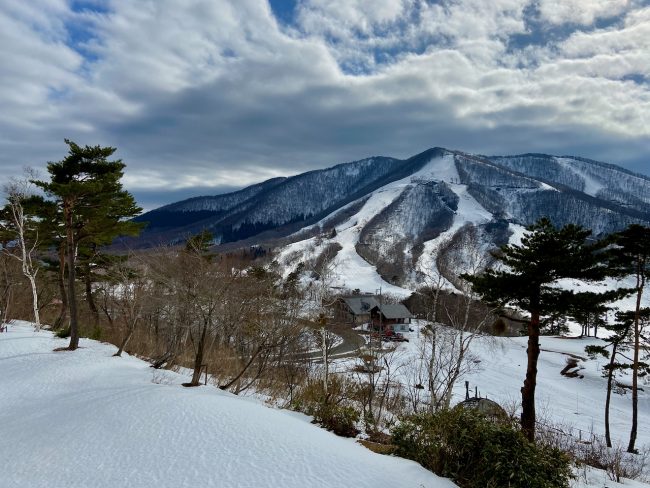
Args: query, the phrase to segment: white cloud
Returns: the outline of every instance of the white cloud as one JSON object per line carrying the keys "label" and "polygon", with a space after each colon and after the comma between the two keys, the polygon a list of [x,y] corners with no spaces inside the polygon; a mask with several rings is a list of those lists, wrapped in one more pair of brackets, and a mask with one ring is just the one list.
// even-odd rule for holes
{"label": "white cloud", "polygon": [[[549,0],[494,0],[446,0],[435,4],[418,0],[302,0],[298,5],[295,24],[279,26],[266,0],[197,0],[189,4],[180,0],[112,0],[107,13],[75,12],[65,0],[40,0],[36,3],[15,0],[1,4],[0,10],[0,98],[0,164],[6,168],[64,156],[63,136],[85,143],[114,145],[128,165],[127,182],[132,189],[183,188],[194,185],[238,186],[271,177],[376,154],[407,156],[432,145],[446,145],[470,151],[510,153],[520,151],[574,152],[599,159],[604,145],[630,148],[630,159],[639,159],[650,143],[650,87],[634,79],[650,76],[650,9],[625,2],[598,2],[567,2],[555,9]],[[94,35],[82,47],[95,55],[88,60],[70,46],[69,23],[80,23]],[[582,24],[562,37],[544,39],[546,26]],[[588,25],[596,19],[614,16],[615,10],[621,18],[602,29]],[[542,35],[523,47],[519,39]],[[538,33],[532,31],[540,20],[547,22]]]}
{"label": "white cloud", "polygon": [[589,25],[593,24],[595,20],[603,18],[611,18],[619,15],[625,11],[631,4],[630,0],[539,0],[539,9],[542,20],[556,25],[570,23],[585,25]]}

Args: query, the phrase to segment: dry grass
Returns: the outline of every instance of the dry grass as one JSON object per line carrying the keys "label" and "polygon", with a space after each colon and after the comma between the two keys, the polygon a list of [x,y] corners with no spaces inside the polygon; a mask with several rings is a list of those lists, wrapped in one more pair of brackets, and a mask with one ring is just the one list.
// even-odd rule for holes
{"label": "dry grass", "polygon": [[376,453],[386,455],[390,455],[394,453],[397,447],[391,444],[387,444],[379,443],[361,439],[360,438],[357,442],[365,447],[370,450]]}

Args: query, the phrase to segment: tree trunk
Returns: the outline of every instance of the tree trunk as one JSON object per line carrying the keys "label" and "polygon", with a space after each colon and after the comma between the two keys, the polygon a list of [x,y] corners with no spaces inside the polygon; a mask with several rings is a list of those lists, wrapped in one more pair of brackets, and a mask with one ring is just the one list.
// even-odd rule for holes
{"label": "tree trunk", "polygon": [[12,205],[13,214],[18,233],[18,238],[21,254],[20,260],[23,274],[29,281],[32,294],[32,302],[35,326],[35,331],[39,331],[41,326],[38,305],[38,296],[35,278],[36,274],[32,265],[31,254],[31,250],[27,250],[27,244],[25,238],[25,219],[21,203],[15,202]]}
{"label": "tree trunk", "polygon": [[[1,322],[5,324],[8,320],[11,301],[11,290],[12,284],[9,275],[9,271],[7,261],[3,260],[2,265],[3,263],[2,273],[3,281],[2,304],[3,309],[2,312],[2,317],[0,317]],[[6,248],[6,242],[1,242],[3,249]]]}
{"label": "tree trunk", "polygon": [[85,294],[93,320],[93,327],[98,327],[99,323],[99,312],[98,308],[95,303],[92,292],[92,282],[90,272],[90,264],[86,262],[85,266],[84,278],[85,290]]}
{"label": "tree trunk", "polygon": [[204,352],[204,347],[208,328],[206,323],[203,327],[198,345],[197,346],[197,351],[195,357],[193,373],[191,381],[187,386],[200,386],[200,377],[202,368]]}
{"label": "tree trunk", "polygon": [[[328,394],[329,368],[328,345],[327,342],[327,333],[325,327],[321,327],[322,350],[322,354],[324,367],[323,386],[323,391],[326,398]],[[372,336],[370,340],[372,341]]]}
{"label": "tree trunk", "polygon": [[70,338],[69,349],[74,350],[78,348],[79,340],[79,329],[77,308],[75,286],[76,279],[75,264],[75,248],[73,222],[73,207],[71,202],[66,200],[64,203],[64,215],[66,231],[66,248],[68,276],[68,304],[70,312]]}
{"label": "tree trunk", "polygon": [[65,271],[66,261],[65,257],[66,249],[65,244],[63,241],[59,247],[59,270],[57,278],[61,300],[61,304],[58,316],[54,324],[54,329],[59,329],[64,327],[64,323],[67,317],[68,305],[68,300],[65,285]]}
{"label": "tree trunk", "polygon": [[637,269],[637,294],[634,323],[634,352],[632,370],[632,423],[627,452],[636,453],[635,444],[637,436],[638,422],[638,374],[639,360],[640,338],[640,317],[641,301],[645,279],[644,270],[639,262]]}
{"label": "tree trunk", "polygon": [[35,331],[40,331],[41,325],[40,321],[40,317],[38,305],[38,299],[37,288],[35,279],[35,275],[30,274],[27,276],[30,283],[32,293],[33,309],[34,318],[35,324]]}
{"label": "tree trunk", "polygon": [[443,404],[445,409],[449,409],[450,407],[454,386],[460,374],[463,361],[471,340],[467,343],[464,342],[464,331],[459,331],[459,352],[453,369],[449,375],[443,398],[444,400]]}
{"label": "tree trunk", "polygon": [[540,319],[538,310],[531,313],[531,319],[528,325],[527,371],[524,385],[521,390],[522,396],[522,403],[521,426],[524,434],[529,441],[534,442],[535,436],[536,419],[535,404],[535,396],[537,369],[537,364],[540,351],[539,336],[540,338]]}
{"label": "tree trunk", "polygon": [[431,333],[431,355],[429,359],[428,368],[428,383],[430,395],[430,401],[429,410],[431,414],[436,410],[437,402],[434,398],[435,391],[434,376],[435,361],[436,347],[436,326],[432,324]]}
{"label": "tree trunk", "polygon": [[127,344],[133,335],[135,331],[136,323],[133,323],[129,328],[126,335],[123,339],[119,347],[117,352],[113,355],[116,357],[121,357],[121,355],[125,348]]}
{"label": "tree trunk", "polygon": [[612,447],[609,418],[610,416],[610,408],[612,387],[614,372],[614,367],[618,344],[614,342],[611,356],[609,365],[607,385],[607,390],[605,408],[605,435],[607,447]]}
{"label": "tree trunk", "polygon": [[237,375],[230,381],[223,385],[218,386],[221,390],[225,390],[229,388],[239,380],[247,370],[260,353],[261,353],[263,349],[260,345],[256,350],[247,363]]}

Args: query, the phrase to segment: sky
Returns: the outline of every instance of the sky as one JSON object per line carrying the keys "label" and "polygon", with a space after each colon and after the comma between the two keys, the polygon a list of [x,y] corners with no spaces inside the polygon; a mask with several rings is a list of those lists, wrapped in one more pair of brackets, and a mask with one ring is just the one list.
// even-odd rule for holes
{"label": "sky", "polygon": [[34,167],[46,178],[46,163],[66,156],[65,137],[80,144],[112,146],[127,166],[123,182],[145,209],[191,196],[226,192],[263,180],[378,155],[405,158],[435,146],[488,155],[534,152],[581,156],[620,165],[650,175],[650,3],[646,0],[95,0],[0,0],[0,181],[20,175],[24,166]]}

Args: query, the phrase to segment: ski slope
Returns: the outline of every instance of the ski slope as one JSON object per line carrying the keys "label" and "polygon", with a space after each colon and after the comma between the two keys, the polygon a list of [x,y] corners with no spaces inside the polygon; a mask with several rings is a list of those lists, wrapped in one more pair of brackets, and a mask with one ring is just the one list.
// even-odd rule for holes
{"label": "ski slope", "polygon": [[[416,268],[429,273],[435,266],[435,256],[438,246],[467,223],[480,224],[489,222],[492,217],[467,191],[467,186],[459,183],[460,178],[455,165],[453,153],[432,159],[419,170],[411,175],[386,185],[372,192],[360,210],[341,224],[336,226],[336,237],[329,239],[314,237],[296,242],[285,247],[278,256],[278,261],[286,265],[289,257],[300,254],[303,260],[314,258],[329,243],[337,243],[342,247],[337,255],[336,278],[331,286],[341,288],[358,289],[364,292],[375,293],[380,287],[382,291],[404,299],[411,294],[411,290],[388,283],[378,273],[376,267],[363,259],[356,251],[356,246],[363,228],[376,216],[397,199],[410,186],[420,181],[441,181],[446,183],[459,198],[459,203],[451,227],[436,238],[425,242],[424,250]],[[341,210],[338,210],[307,229],[321,227]],[[422,283],[411,282],[409,287],[416,288]],[[292,271],[288,266],[286,273]]]}

